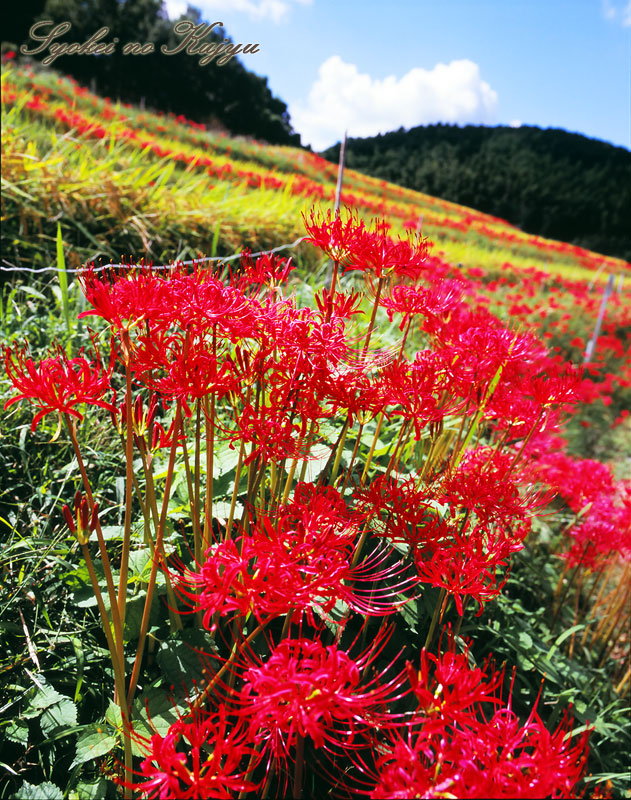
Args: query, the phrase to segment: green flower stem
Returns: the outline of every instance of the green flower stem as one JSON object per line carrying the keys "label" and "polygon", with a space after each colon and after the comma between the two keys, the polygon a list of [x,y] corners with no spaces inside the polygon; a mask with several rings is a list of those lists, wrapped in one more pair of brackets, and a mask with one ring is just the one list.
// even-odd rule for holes
{"label": "green flower stem", "polygon": [[307,437],[307,446],[305,452],[305,457],[303,461],[299,478],[299,482],[303,482],[305,480],[308,463],[308,454],[310,453],[313,443],[314,436],[316,427],[316,422],[312,421]]}
{"label": "green flower stem", "polygon": [[[100,523],[97,515],[96,524],[96,534],[107,587],[115,639],[119,661],[123,665],[123,642],[122,625],[119,613],[112,571]],[[73,421],[68,414],[63,414],[77,460],[90,510],[94,507],[94,499],[76,435]]]}
{"label": "green flower stem", "polygon": [[[145,475],[147,501],[150,509],[157,543],[159,528],[159,518],[153,473],[151,469],[151,454],[148,454],[142,438],[141,439],[140,450],[142,467]],[[182,629],[182,624],[180,618],[177,612],[178,606],[177,599],[174,592],[168,570],[165,573],[167,596],[168,600],[170,626],[172,631]],[[152,537],[149,543],[152,553],[152,557],[155,557],[156,546]],[[159,550],[161,556],[166,560],[163,543]]]}
{"label": "green flower stem", "polygon": [[131,347],[128,332],[123,330],[123,344],[126,351],[125,363],[126,381],[126,447],[125,451],[126,467],[125,515],[124,524],[123,547],[121,558],[121,563],[119,576],[118,607],[121,623],[124,627],[127,595],[129,558],[131,539],[131,523],[133,476],[133,446],[134,424],[132,400],[132,380],[131,375],[130,352]]}
{"label": "green flower stem", "polygon": [[354,463],[359,447],[362,433],[364,427],[364,423],[360,423],[355,443],[348,467],[347,468],[346,473],[341,492],[344,493],[347,487]]}
{"label": "green flower stem", "polygon": [[446,591],[443,587],[440,591],[434,611],[424,646],[424,649],[428,649],[432,642],[436,627],[438,622],[439,616],[442,616],[442,610],[444,602],[446,598]]}
{"label": "green flower stem", "polygon": [[235,479],[231,501],[229,516],[226,526],[225,539],[227,542],[230,537],[230,533],[234,518],[237,497],[238,495],[238,488],[240,480],[244,457],[245,442],[242,438],[239,453],[235,474]]}
{"label": "green flower stem", "polygon": [[195,482],[194,505],[194,515],[200,535],[200,551],[203,551],[200,513],[201,505],[200,501],[201,499],[201,405],[201,399],[198,399],[196,405],[195,445],[195,453],[194,470]]}
{"label": "green flower stem", "polygon": [[151,608],[155,587],[158,566],[163,552],[163,539],[166,522],[170,492],[176,458],[178,434],[181,426],[181,406],[178,401],[176,409],[173,438],[169,459],[163,500],[150,576],[144,606],[136,654],[126,701],[131,707],[139,675],[149,622]]}
{"label": "green flower stem", "polygon": [[190,512],[193,528],[194,550],[194,556],[197,563],[201,563],[201,532],[198,518],[196,513],[197,509],[195,498],[195,490],[192,477],[187,445],[186,438],[182,443],[182,450],[184,461]]}
{"label": "green flower stem", "polygon": [[[228,671],[236,657],[238,652],[237,642],[235,642],[230,655],[227,660],[200,694],[191,704],[191,711],[193,712],[200,708],[207,698],[211,696],[214,686],[223,676],[226,671]],[[249,645],[267,626],[272,621],[271,617],[264,622],[258,625],[256,629],[243,640],[243,645]]]}
{"label": "green flower stem", "polygon": [[365,466],[360,480],[360,484],[363,485],[366,479],[372,460],[385,415],[382,410],[379,415],[375,432],[367,458]]}
{"label": "green flower stem", "polygon": [[362,354],[362,361],[366,357],[372,335],[381,293],[385,280],[385,276],[381,276],[378,281],[371,317]]}
{"label": "green flower stem", "polygon": [[347,418],[345,422],[339,439],[336,446],[336,453],[330,480],[330,485],[334,484],[339,468],[346,438],[349,428],[349,419]]}
{"label": "green flower stem", "polygon": [[[114,672],[117,702],[119,706],[124,729],[126,720],[128,727],[131,723],[130,704],[126,699],[124,671],[122,664],[119,660],[116,644],[113,639],[109,620],[87,544],[80,544],[87,567],[101,617],[103,628],[110,652],[110,658]],[[124,761],[126,782],[132,782],[132,762],[131,739],[127,732],[123,729]],[[132,798],[132,788],[125,787],[124,794],[125,798]]]}
{"label": "green flower stem", "polygon": [[208,407],[208,397],[205,398],[206,440],[206,483],[205,506],[205,514],[204,527],[202,536],[203,540],[203,552],[210,546],[212,530],[213,479],[214,461],[214,428],[215,406],[215,396],[213,393],[210,403],[210,410]]}

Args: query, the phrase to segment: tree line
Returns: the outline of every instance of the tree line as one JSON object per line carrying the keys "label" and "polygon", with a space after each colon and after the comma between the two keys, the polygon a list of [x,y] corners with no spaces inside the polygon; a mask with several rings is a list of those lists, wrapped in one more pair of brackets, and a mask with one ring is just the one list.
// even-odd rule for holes
{"label": "tree line", "polygon": [[[601,253],[631,260],[631,153],[624,148],[561,130],[522,126],[518,128],[435,124],[399,130],[369,138],[354,138],[347,141],[345,162],[349,168],[488,213],[506,220],[527,232],[576,244]],[[325,158],[338,163],[340,143],[321,153]]]}
{"label": "tree line", "polygon": [[[226,130],[235,135],[250,136],[270,143],[300,146],[300,136],[293,130],[286,104],[271,93],[266,79],[247,69],[237,55],[219,65],[220,56],[200,65],[201,57],[183,51],[167,56],[163,55],[163,47],[170,52],[176,51],[186,38],[174,32],[175,20],[169,20],[161,0],[19,0],[6,6],[3,11],[2,40],[18,48],[25,44],[31,51],[40,44],[29,37],[29,29],[38,21],[49,20],[56,24],[69,22],[72,27],[55,42],[84,43],[103,26],[110,30],[103,42],[120,41],[112,53],[87,55],[62,55],[54,60],[53,67],[102,95],[114,99],[184,116],[194,121]],[[232,41],[224,28],[214,27],[200,42],[218,47]],[[146,55],[124,55],[123,45],[130,42],[153,43],[153,52]],[[180,20],[190,19],[196,27],[204,22],[198,9],[190,6]],[[48,49],[31,57],[42,62],[51,53]],[[257,59],[253,52],[246,59]]]}

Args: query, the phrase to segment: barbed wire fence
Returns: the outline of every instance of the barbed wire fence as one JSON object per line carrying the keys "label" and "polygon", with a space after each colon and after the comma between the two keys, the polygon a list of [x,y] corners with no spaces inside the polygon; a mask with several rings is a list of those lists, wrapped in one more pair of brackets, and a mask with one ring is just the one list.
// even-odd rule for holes
{"label": "barbed wire fence", "polygon": [[[163,269],[173,269],[176,265],[189,266],[209,262],[227,263],[242,258],[244,254],[252,258],[276,253],[283,250],[295,248],[309,237],[303,236],[290,243],[286,243],[273,248],[252,253],[246,250],[242,250],[229,256],[223,257],[219,256],[203,257],[186,261],[178,260],[170,264],[154,265],[145,264],[145,268],[156,270]],[[78,274],[84,272],[84,268],[71,268],[61,269],[55,266],[45,267],[35,269],[26,267],[18,267],[3,259],[0,269],[1,272],[11,272],[35,274],[40,274],[50,272],[56,273],[65,272],[71,274]],[[127,268],[139,266],[138,264],[114,263],[108,263],[93,268],[96,272],[119,268]]]}

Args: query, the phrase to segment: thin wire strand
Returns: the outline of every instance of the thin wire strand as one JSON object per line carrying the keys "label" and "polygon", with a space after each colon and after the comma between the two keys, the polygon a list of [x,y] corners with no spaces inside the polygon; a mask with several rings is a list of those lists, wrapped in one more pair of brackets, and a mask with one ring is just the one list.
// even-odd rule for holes
{"label": "thin wire strand", "polygon": [[[207,262],[228,262],[242,257],[243,251],[227,257],[206,257],[183,262],[179,261],[165,265],[151,265],[150,269],[172,269],[176,263],[185,266]],[[7,272],[24,272],[31,273],[60,272],[63,271],[56,267],[46,267],[35,269],[25,267],[5,266],[0,265],[0,271]],[[297,246],[308,237],[300,237],[292,243],[284,244],[271,249],[248,254],[252,257],[275,253],[285,249],[298,247]],[[111,263],[93,268],[97,272],[107,270],[114,268],[126,268],[135,265],[125,264],[116,264]],[[83,272],[83,269],[71,269],[67,268],[64,272],[74,274]],[[3,260],[5,264],[10,263]]]}

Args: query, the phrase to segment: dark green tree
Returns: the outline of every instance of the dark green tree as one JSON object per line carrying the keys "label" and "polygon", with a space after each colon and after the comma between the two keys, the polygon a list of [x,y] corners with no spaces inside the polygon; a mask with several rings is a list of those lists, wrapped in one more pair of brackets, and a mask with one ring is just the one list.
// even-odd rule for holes
{"label": "dark green tree", "polygon": [[[524,126],[520,128],[446,125],[439,124],[399,130],[369,138],[348,140],[346,154],[347,166],[384,179],[483,211],[509,221],[527,232],[574,243],[593,250],[631,260],[631,153],[624,148],[564,131]],[[339,144],[322,153],[334,163],[339,159]]]}
{"label": "dark green tree", "polygon": [[[255,137],[272,143],[300,145],[300,136],[293,131],[286,104],[271,93],[266,79],[248,71],[237,55],[221,65],[215,59],[204,65],[199,64],[201,56],[181,52],[166,56],[162,51],[163,46],[172,52],[183,39],[172,30],[176,21],[169,21],[161,0],[46,0],[42,9],[33,5],[34,15],[27,23],[16,20],[11,29],[16,45],[25,44],[32,50],[36,43],[28,38],[28,30],[35,21],[50,20],[54,23],[71,22],[71,29],[55,41],[83,43],[102,27],[110,29],[103,42],[119,41],[111,55],[64,55],[54,61],[54,68],[103,95],[128,103],[143,103],[148,107],[185,116],[195,121],[204,123],[217,122],[231,133]],[[152,43],[155,51],[146,55],[124,55],[123,46],[129,42]],[[211,30],[201,41],[207,43],[234,43],[222,27]],[[197,26],[205,22],[197,9],[190,6],[180,20],[188,19]],[[50,53],[44,52],[33,57],[41,60]],[[244,57],[255,59],[256,54]]]}

